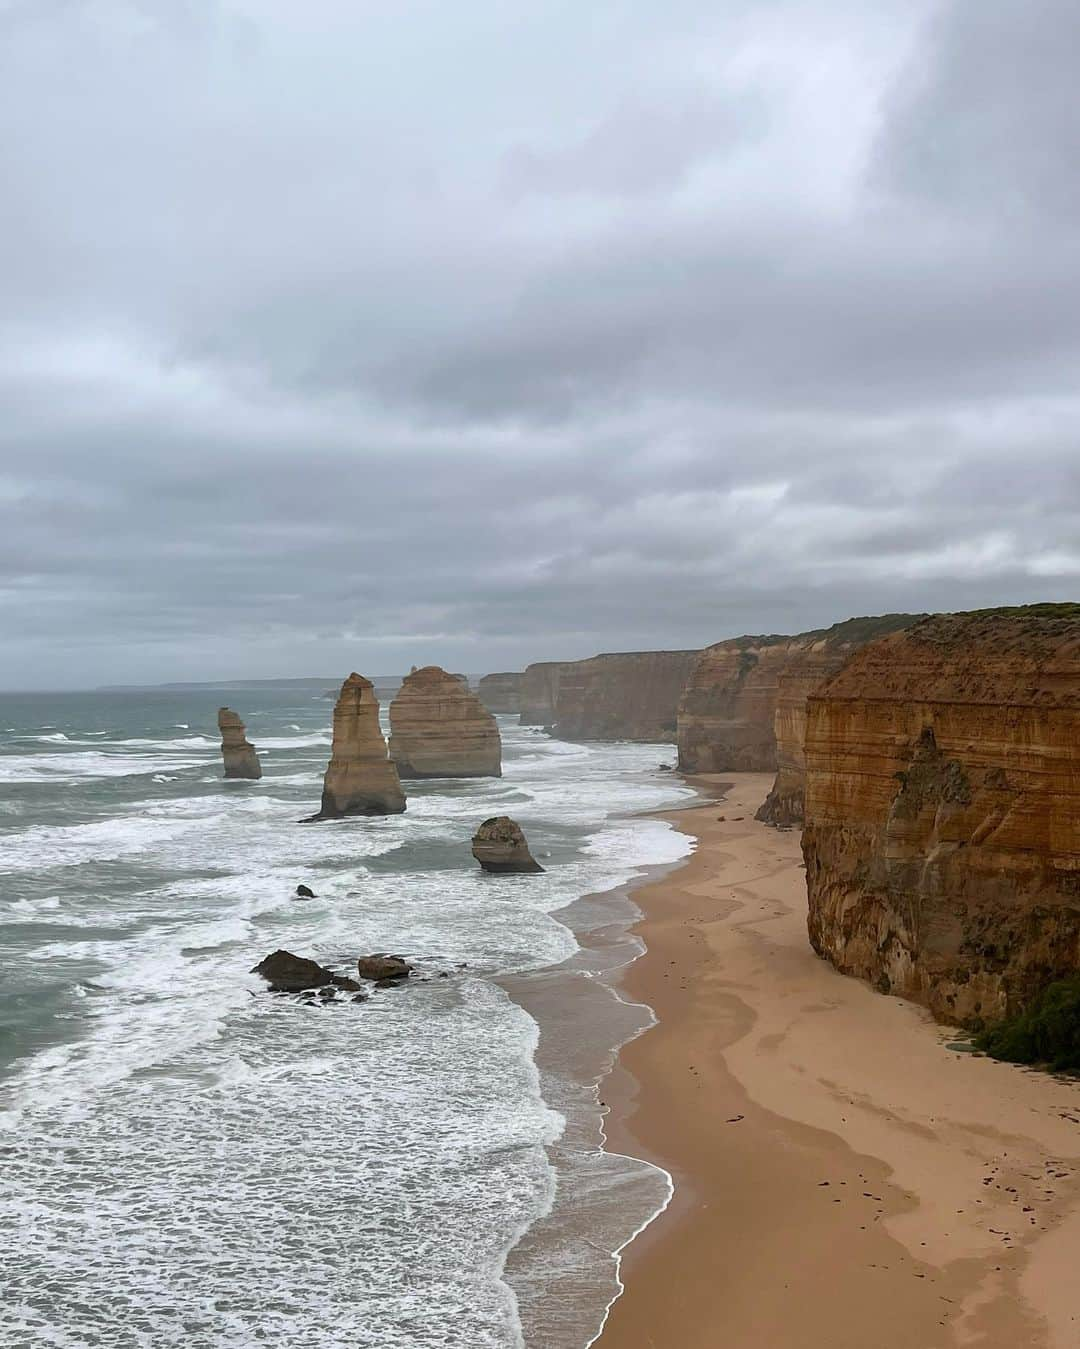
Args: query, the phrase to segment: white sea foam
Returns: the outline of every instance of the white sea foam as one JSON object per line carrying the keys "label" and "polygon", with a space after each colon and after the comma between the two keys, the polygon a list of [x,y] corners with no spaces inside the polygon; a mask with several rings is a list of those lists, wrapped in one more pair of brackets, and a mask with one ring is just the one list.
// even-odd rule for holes
{"label": "white sea foam", "polygon": [[[0,1340],[116,1346],[196,1343],[215,1349],[248,1343],[365,1342],[397,1349],[504,1349],[522,1344],[513,1296],[500,1275],[506,1251],[525,1227],[550,1207],[556,1180],[545,1152],[564,1124],[540,1099],[533,1057],[537,1027],[489,978],[554,963],[575,953],[576,940],[554,914],[579,895],[627,880],[647,865],[675,860],[686,842],[661,821],[610,817],[679,799],[678,786],[642,778],[651,754],[641,748],[564,746],[511,733],[505,779],[415,788],[406,815],[301,828],[295,823],[318,772],[289,772],[236,792],[216,778],[190,777],[192,796],[158,796],[146,785],[102,821],[8,831],[3,864],[50,886],[47,896],[17,900],[16,922],[44,925],[26,960],[65,979],[69,1037],[15,1064],[9,1093],[12,1152],[4,1162],[9,1198],[0,1226],[18,1225]],[[432,980],[377,993],[364,1006],[308,1007],[264,994],[250,964],[281,945],[343,968],[361,950],[404,950]],[[544,875],[530,878],[482,875],[470,862],[467,842],[479,818],[511,808],[538,851],[558,855]],[[79,881],[81,862],[130,860],[175,879],[94,895]],[[301,732],[258,741],[270,749],[315,748],[329,737]],[[152,760],[178,741],[127,742],[118,758]],[[299,905],[291,895],[302,879],[319,898]]]}

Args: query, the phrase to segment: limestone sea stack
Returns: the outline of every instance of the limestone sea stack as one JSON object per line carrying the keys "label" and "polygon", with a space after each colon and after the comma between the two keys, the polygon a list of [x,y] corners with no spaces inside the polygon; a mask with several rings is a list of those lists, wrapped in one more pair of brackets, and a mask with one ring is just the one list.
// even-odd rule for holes
{"label": "limestone sea stack", "polygon": [[390,728],[389,755],[402,779],[445,777],[501,777],[501,739],[496,720],[461,678],[436,666],[426,666],[409,673],[390,706]]}
{"label": "limestone sea stack", "polygon": [[880,990],[921,1001],[940,1019],[972,1026],[1023,1010],[1046,984],[1080,970],[1080,605],[1042,605],[932,617],[856,651],[839,672],[808,697],[806,732],[806,820],[803,838],[809,901],[809,935],[814,949],[843,972],[865,978]]}
{"label": "limestone sea stack", "polygon": [[478,682],[477,693],[482,703],[491,713],[518,715],[521,709],[521,687],[524,673],[518,672],[499,672],[483,676]]}
{"label": "limestone sea stack", "polygon": [[334,709],[331,759],[325,776],[321,807],[314,820],[334,819],[352,815],[382,815],[400,813],[407,809],[396,766],[388,759],[386,743],[379,724],[379,706],[371,681],[354,672],[344,681]]}
{"label": "limestone sea stack", "polygon": [[224,775],[226,779],[260,779],[262,775],[261,765],[253,745],[246,739],[245,726],[239,715],[228,707],[221,707],[218,712],[218,726],[222,739],[221,747],[224,764]]}
{"label": "limestone sea stack", "polygon": [[532,857],[524,834],[519,825],[508,816],[489,818],[481,824],[472,840],[472,854],[484,870],[493,873],[540,873],[545,870]]}
{"label": "limestone sea stack", "polygon": [[554,734],[566,740],[620,740],[675,743],[678,708],[682,691],[700,654],[696,649],[603,654],[561,666],[554,708]]}

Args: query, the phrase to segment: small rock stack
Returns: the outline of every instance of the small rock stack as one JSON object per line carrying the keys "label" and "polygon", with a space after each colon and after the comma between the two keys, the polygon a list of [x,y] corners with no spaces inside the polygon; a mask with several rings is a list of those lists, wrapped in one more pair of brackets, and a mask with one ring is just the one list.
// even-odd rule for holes
{"label": "small rock stack", "polygon": [[236,712],[227,707],[221,707],[218,712],[218,726],[222,739],[221,746],[224,764],[224,775],[226,779],[241,779],[258,780],[262,776],[261,765],[253,745],[246,739],[244,723]]}

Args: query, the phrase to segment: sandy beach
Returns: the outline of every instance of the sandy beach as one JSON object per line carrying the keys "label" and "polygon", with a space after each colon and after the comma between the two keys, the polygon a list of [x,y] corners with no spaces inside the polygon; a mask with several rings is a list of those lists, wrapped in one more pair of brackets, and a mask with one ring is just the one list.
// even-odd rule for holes
{"label": "sandy beach", "polygon": [[771,783],[764,774],[693,783],[723,799],[668,816],[698,843],[687,864],[634,892],[647,952],[621,976],[624,993],[653,1007],[659,1024],[626,1047],[600,1093],[609,1107],[608,1147],[657,1162],[673,1174],[677,1191],[668,1209],[623,1253],[623,1292],[598,1343],[602,1349],[929,1349],[941,1346],[1076,1348],[1080,1341],[1080,1285],[1074,1275],[1080,1243],[1080,1085],[948,1048],[957,1037],[914,1006],[835,973],[807,945],[805,890],[798,830],[779,832],[752,820]]}

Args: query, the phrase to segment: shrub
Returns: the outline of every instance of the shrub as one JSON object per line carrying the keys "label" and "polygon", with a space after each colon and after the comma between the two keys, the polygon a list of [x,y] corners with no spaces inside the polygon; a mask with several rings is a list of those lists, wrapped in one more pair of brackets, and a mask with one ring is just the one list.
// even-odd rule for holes
{"label": "shrub", "polygon": [[1038,996],[1026,1011],[985,1028],[974,1039],[975,1046],[994,1058],[1017,1063],[1047,1065],[1053,1071],[1080,1070],[1080,974],[1049,984]]}

